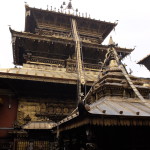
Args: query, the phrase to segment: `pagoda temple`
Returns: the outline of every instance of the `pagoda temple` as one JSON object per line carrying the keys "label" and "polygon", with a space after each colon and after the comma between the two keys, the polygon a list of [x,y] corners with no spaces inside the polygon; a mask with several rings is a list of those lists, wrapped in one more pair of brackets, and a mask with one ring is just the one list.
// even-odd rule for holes
{"label": "pagoda temple", "polygon": [[[92,147],[97,150],[104,149],[104,145],[108,142],[104,141],[108,137],[114,139],[118,135],[117,139],[122,140],[118,138],[122,133],[127,135],[123,138],[128,138],[125,126],[136,126],[136,128],[131,127],[131,132],[132,128],[135,135],[137,126],[146,126],[144,133],[149,126],[149,117],[150,113],[148,100],[150,91],[149,85],[146,85],[143,80],[138,81],[138,78],[128,75],[124,67],[118,68],[123,58],[132,52],[133,49],[128,49],[119,47],[110,39],[110,43],[106,45],[101,44],[117,24],[93,19],[87,16],[83,17],[76,10],[76,14],[71,13],[72,6],[70,1],[67,7],[68,13],[62,10],[45,10],[29,7],[26,3],[25,8],[25,28],[24,32],[19,32],[10,28],[12,39],[13,57],[15,68],[0,69],[0,148],[3,150],[37,150],[76,149],[87,149]],[[118,129],[116,136],[112,129]],[[143,130],[139,129],[140,133],[137,137],[141,136]],[[98,141],[103,138],[102,146]],[[134,148],[137,141],[132,143]],[[110,130],[111,136],[108,136]],[[91,132],[90,128],[95,131]],[[130,138],[134,138],[133,134]],[[144,147],[148,148],[148,144]]]}
{"label": "pagoda temple", "polygon": [[124,67],[113,55],[113,49],[111,46],[109,54],[112,56],[109,59],[109,65],[107,65],[107,69],[104,69],[101,74],[100,79],[98,79],[89,91],[83,101],[79,103],[78,108],[75,112],[59,122],[53,127],[54,133],[57,135],[59,135],[60,147],[64,147],[69,150],[69,149],[74,150],[78,149],[91,150],[107,150],[112,149],[121,150],[146,150],[150,149],[150,146],[147,137],[149,135],[150,121],[150,81],[146,83],[145,80],[129,75]]}

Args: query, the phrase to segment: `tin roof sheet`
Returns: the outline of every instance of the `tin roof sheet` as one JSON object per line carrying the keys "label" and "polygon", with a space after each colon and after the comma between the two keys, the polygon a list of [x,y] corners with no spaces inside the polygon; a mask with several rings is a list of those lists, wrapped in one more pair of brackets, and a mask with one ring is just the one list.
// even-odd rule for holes
{"label": "tin roof sheet", "polygon": [[[89,113],[94,114],[112,115],[132,116],[150,116],[150,108],[148,106],[138,99],[133,98],[129,98],[111,97],[105,97],[90,105],[90,109]],[[150,101],[146,99],[147,103],[150,103]]]}

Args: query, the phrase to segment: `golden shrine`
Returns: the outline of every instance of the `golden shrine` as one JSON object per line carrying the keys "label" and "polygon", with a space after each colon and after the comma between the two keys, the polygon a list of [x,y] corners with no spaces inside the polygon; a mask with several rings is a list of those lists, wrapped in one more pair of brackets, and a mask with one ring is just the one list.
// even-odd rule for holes
{"label": "golden shrine", "polygon": [[[63,12],[63,7],[59,10],[45,10],[29,7],[26,3],[25,8],[25,31],[21,33],[10,28],[12,39],[13,55],[15,68],[0,69],[0,130],[0,146],[2,150],[6,149],[15,150],[37,150],[76,149],[103,149],[106,147],[98,144],[99,134],[104,126],[104,131],[110,130],[110,133],[114,134],[112,128],[115,127],[118,133],[124,129],[119,126],[131,126],[133,125],[149,127],[149,102],[146,100],[149,99],[150,88],[145,84],[145,80],[128,75],[123,65],[120,65],[123,58],[132,52],[133,49],[129,49],[118,47],[111,38],[108,45],[101,44],[117,24],[93,19],[87,16],[82,17],[76,9],[76,14],[71,13],[72,6],[71,1],[67,4],[68,13]],[[89,125],[93,132],[89,130]],[[97,128],[98,133],[95,134]]]}

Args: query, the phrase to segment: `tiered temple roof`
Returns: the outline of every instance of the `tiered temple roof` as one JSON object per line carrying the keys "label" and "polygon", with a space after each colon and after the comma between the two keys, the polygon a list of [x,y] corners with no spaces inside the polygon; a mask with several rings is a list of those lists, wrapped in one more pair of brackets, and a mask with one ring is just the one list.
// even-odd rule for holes
{"label": "tiered temple roof", "polygon": [[59,126],[60,131],[62,131],[70,129],[79,127],[85,125],[92,124],[90,125],[111,126],[150,126],[150,107],[146,104],[150,104],[149,100],[150,96],[149,94],[150,92],[150,83],[146,83],[139,79],[139,78],[129,75],[136,88],[137,88],[145,99],[145,103],[143,102],[138,98],[136,96],[132,89],[129,85],[120,69],[116,67],[114,67],[105,71],[101,77],[95,85],[93,86],[92,91],[86,98],[86,102],[87,104],[85,105],[81,103],[78,107],[78,112],[77,109],[74,113],[58,123],[56,126]]}
{"label": "tiered temple roof", "polygon": [[[57,32],[64,32],[64,34],[71,31],[71,19],[73,18],[77,21],[78,27],[78,29],[81,35],[85,36],[89,35],[89,37],[96,37],[99,39],[99,43],[103,43],[102,42],[117,24],[98,20],[92,19],[88,17],[82,17],[78,15],[75,15],[71,13],[65,14],[67,13],[63,13],[63,11],[56,12],[55,10],[45,10],[34,8],[32,8],[26,5],[26,17],[25,28],[25,32],[37,33],[38,32],[36,31],[41,29],[42,32],[47,31],[57,30]],[[50,32],[47,32],[47,36],[48,34]]]}
{"label": "tiered temple roof", "polygon": [[[65,60],[69,58],[69,57],[73,58],[75,51],[75,44],[72,32],[71,18],[76,20],[79,34],[82,45],[83,61],[86,63],[94,64],[94,65],[98,64],[99,60],[103,61],[105,55],[108,47],[107,45],[101,45],[101,44],[108,34],[114,29],[117,24],[103,21],[96,20],[86,17],[81,17],[76,15],[70,14],[65,14],[62,12],[57,12],[53,10],[49,11],[50,10],[44,10],[40,9],[32,8],[26,5],[26,15],[25,32],[18,32],[11,29],[10,30],[12,34],[13,48],[14,64],[18,65],[22,65],[28,61],[43,62],[50,63],[50,60],[53,59]],[[123,48],[118,47],[117,50],[123,59],[126,55],[130,54],[133,49],[129,49]]]}

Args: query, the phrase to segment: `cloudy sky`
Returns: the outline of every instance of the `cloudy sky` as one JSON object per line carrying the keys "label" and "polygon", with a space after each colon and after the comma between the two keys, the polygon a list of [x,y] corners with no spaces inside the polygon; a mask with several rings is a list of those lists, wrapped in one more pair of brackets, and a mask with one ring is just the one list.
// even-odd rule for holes
{"label": "cloudy sky", "polygon": [[[149,8],[150,4],[150,0],[72,0],[73,6],[76,10],[77,7],[81,13],[86,13],[90,14],[91,18],[99,19],[103,21],[114,22],[119,19],[116,29],[110,33],[110,35],[106,39],[103,44],[108,44],[108,39],[111,34],[114,40],[120,47],[133,48],[135,47],[135,49],[130,56],[127,57],[124,61],[128,68],[131,68],[133,71],[133,75],[144,77],[150,77],[150,72],[144,67],[138,65],[135,63],[150,53],[150,10]],[[0,20],[1,18],[0,25],[0,67],[13,67],[13,62],[11,42],[11,35],[9,31],[9,25],[11,25],[11,28],[18,31],[24,31],[25,11],[24,2],[26,1],[31,7],[35,7],[45,9],[47,9],[47,4],[49,7],[53,5],[53,10],[56,6],[57,10],[64,1],[68,2],[70,0],[6,0],[1,2],[0,9]]]}

